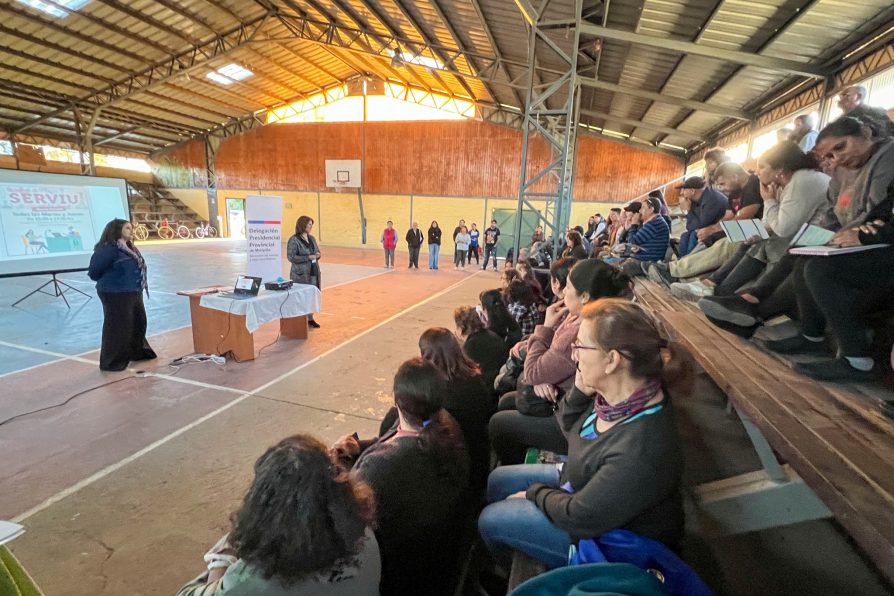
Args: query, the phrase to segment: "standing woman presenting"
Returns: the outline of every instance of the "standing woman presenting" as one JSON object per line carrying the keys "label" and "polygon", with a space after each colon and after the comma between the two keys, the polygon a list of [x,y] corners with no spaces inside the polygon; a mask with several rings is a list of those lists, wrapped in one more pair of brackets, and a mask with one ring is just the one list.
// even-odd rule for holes
{"label": "standing woman presenting", "polygon": [[142,296],[143,291],[148,291],[145,261],[133,242],[133,228],[130,222],[120,219],[114,219],[107,224],[91,258],[88,275],[96,284],[97,292],[103,307],[104,318],[100,359],[100,369],[106,371],[120,371],[126,369],[130,361],[153,359],[157,356],[146,340],[147,318]]}
{"label": "standing woman presenting", "polygon": [[438,269],[438,258],[440,249],[442,232],[438,225],[437,221],[433,221],[428,230],[429,256],[429,268],[436,270]]}
{"label": "standing woman presenting", "polygon": [[[295,284],[313,285],[321,290],[321,280],[319,262],[321,255],[316,239],[310,233],[314,224],[314,220],[308,216],[300,216],[296,222],[295,233],[289,240],[287,246],[287,259],[291,263],[290,278]],[[320,324],[315,321],[311,312],[308,316],[308,325],[314,328],[320,328]]]}

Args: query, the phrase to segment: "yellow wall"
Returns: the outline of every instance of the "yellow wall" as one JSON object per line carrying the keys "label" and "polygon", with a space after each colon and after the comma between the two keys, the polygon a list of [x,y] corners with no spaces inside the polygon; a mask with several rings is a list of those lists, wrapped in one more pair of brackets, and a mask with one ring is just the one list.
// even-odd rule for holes
{"label": "yellow wall", "polygon": [[[345,191],[340,193],[248,190],[244,189],[218,189],[218,198],[223,234],[226,235],[226,198],[244,198],[249,195],[270,195],[283,197],[283,240],[287,239],[293,232],[295,222],[300,215],[308,215],[316,221],[314,234],[320,242],[332,246],[379,248],[381,232],[390,219],[398,231],[398,252],[407,252],[406,244],[403,239],[412,222],[417,221],[424,234],[433,220],[437,220],[442,230],[442,252],[451,255],[453,251],[452,232],[459,219],[465,219],[467,226],[475,222],[480,230],[487,227],[494,209],[515,209],[518,202],[514,199],[415,196],[405,195],[362,194],[363,210],[367,225],[366,244],[362,243],[360,208],[356,191]],[[607,215],[610,209],[621,205],[595,202],[573,202],[571,224],[585,226],[589,216],[598,212]],[[544,202],[534,202],[535,207],[542,213]],[[421,252],[428,252],[426,241]],[[168,189],[178,197],[176,190]],[[319,212],[317,208],[318,193],[319,194]]]}
{"label": "yellow wall", "polygon": [[[209,213],[207,197],[207,191],[204,189],[167,189],[169,193],[182,202],[193,211],[198,214],[207,221]],[[217,222],[211,222],[216,228]]]}

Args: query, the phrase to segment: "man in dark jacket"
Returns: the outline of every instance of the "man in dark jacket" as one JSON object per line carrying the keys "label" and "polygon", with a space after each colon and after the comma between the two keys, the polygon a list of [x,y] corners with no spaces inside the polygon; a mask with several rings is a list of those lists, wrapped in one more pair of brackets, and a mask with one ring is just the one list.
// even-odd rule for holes
{"label": "man in dark jacket", "polygon": [[418,227],[418,222],[413,222],[411,228],[407,233],[405,238],[408,245],[409,253],[409,264],[408,268],[414,268],[418,269],[418,261],[420,249],[423,241],[423,234]]}
{"label": "man in dark jacket", "polygon": [[883,108],[867,106],[864,102],[867,96],[867,88],[860,86],[852,86],[842,90],[839,96],[838,106],[843,111],[843,115],[865,121],[872,121],[879,129],[881,137],[894,136],[894,123]]}
{"label": "man in dark jacket", "polygon": [[484,261],[482,269],[484,271],[487,267],[488,260],[491,254],[493,255],[493,268],[495,272],[497,269],[497,244],[500,233],[496,220],[492,220],[489,228],[484,231],[485,245]]}

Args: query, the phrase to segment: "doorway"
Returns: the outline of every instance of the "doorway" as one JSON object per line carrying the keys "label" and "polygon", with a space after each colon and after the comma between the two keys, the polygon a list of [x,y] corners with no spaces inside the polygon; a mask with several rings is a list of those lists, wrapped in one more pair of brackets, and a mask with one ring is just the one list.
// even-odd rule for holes
{"label": "doorway", "polygon": [[232,198],[226,198],[227,212],[227,216],[228,234],[230,238],[244,240],[246,236],[245,204],[244,199]]}
{"label": "doorway", "polygon": [[[515,241],[515,230],[518,214],[516,209],[493,209],[491,219],[496,220],[501,233],[499,238],[497,251],[500,258],[505,257],[510,249],[514,247]],[[537,211],[526,209],[522,213],[521,240],[520,247],[524,248],[530,246],[534,231],[540,220],[540,215]]]}

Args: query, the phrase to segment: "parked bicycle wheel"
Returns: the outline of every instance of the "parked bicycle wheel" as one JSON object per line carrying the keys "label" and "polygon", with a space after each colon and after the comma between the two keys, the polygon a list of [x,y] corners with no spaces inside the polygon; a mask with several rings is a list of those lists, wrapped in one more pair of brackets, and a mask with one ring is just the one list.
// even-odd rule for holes
{"label": "parked bicycle wheel", "polygon": [[186,239],[191,237],[191,233],[189,229],[184,225],[179,225],[177,229],[177,235],[182,239]]}
{"label": "parked bicycle wheel", "polygon": [[209,238],[215,238],[217,235],[217,229],[211,226],[209,226],[206,231],[206,236]]}
{"label": "parked bicycle wheel", "polygon": [[174,238],[175,234],[174,230],[168,226],[163,226],[158,229],[158,234],[161,239],[169,240]]}
{"label": "parked bicycle wheel", "polygon": [[201,226],[197,226],[194,231],[195,236],[200,239],[205,237],[206,233],[205,229]]}
{"label": "parked bicycle wheel", "polygon": [[142,241],[146,240],[149,236],[149,232],[148,227],[143,224],[138,224],[133,231],[134,236],[137,240]]}

